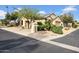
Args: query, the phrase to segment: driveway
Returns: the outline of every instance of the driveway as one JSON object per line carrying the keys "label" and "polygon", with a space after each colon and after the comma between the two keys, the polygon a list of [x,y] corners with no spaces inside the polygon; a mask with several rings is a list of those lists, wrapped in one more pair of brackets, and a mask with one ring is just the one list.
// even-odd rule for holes
{"label": "driveway", "polygon": [[[4,52],[9,53],[72,53],[77,51],[74,51],[60,47],[55,45],[44,42],[38,40],[31,37],[27,37],[22,35],[17,34],[3,30],[0,29],[0,53],[6,53]],[[79,31],[79,30],[78,29],[78,31]],[[77,33],[77,32],[76,31],[76,33]],[[76,35],[76,34],[75,33],[75,35]]]}

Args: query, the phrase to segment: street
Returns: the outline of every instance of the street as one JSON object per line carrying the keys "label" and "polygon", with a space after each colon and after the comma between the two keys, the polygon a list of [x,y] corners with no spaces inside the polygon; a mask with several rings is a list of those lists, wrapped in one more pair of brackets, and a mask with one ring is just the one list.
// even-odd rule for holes
{"label": "street", "polygon": [[[30,37],[28,37],[21,35],[10,32],[3,30],[0,29],[0,53],[76,53],[76,51],[74,51],[64,48],[51,44],[44,42],[38,40]],[[50,41],[54,41],[66,44],[72,45],[78,47],[79,47],[79,37],[78,33],[79,35],[79,30],[76,31],[64,37],[52,40]]]}
{"label": "street", "polygon": [[53,41],[62,43],[70,45],[77,47],[79,47],[79,29],[63,37],[57,39],[51,40]]}

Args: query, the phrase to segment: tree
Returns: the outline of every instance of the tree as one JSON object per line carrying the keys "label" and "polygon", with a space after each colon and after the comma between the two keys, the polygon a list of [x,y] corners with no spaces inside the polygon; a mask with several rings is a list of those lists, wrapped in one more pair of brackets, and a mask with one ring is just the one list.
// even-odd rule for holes
{"label": "tree", "polygon": [[29,26],[32,21],[40,19],[44,19],[43,18],[39,13],[38,14],[39,10],[30,8],[21,8],[23,9],[19,10],[18,11],[19,18],[24,17],[28,19],[26,20],[30,19],[30,23],[28,20],[28,28],[31,26]]}
{"label": "tree", "polygon": [[28,8],[22,8],[22,9],[11,13],[7,13],[5,17],[6,20],[16,20],[18,18],[24,17],[28,19],[35,20],[39,19],[43,19],[44,17],[39,14],[38,11],[39,10]]}
{"label": "tree", "polygon": [[15,12],[11,13],[11,20],[16,20],[18,17],[18,12]]}
{"label": "tree", "polygon": [[39,15],[41,14],[38,14],[38,10],[29,8],[21,8],[23,9],[19,10],[19,17],[24,17],[28,19],[34,20],[38,19],[42,19],[43,17]]}
{"label": "tree", "polygon": [[74,21],[73,16],[70,12],[69,14],[65,14],[60,16],[60,17],[63,22],[65,26],[68,26],[68,23],[73,23],[73,19]]}
{"label": "tree", "polygon": [[11,16],[8,12],[5,16],[5,20],[10,20],[11,18]]}
{"label": "tree", "polygon": [[12,12],[11,14],[7,13],[5,17],[5,20],[16,20],[18,17],[18,12]]}

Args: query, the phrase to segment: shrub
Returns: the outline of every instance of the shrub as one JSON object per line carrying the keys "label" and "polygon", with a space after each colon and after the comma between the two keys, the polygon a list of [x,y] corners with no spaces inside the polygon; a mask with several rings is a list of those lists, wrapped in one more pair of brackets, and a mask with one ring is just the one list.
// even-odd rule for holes
{"label": "shrub", "polygon": [[8,26],[6,25],[10,23],[9,22],[5,20],[1,20],[2,24],[3,25]]}
{"label": "shrub", "polygon": [[78,24],[77,26],[74,22],[72,25],[73,28],[77,28],[78,26]]}
{"label": "shrub", "polygon": [[51,22],[50,21],[46,21],[45,24],[45,28],[48,30],[52,29],[51,28]]}
{"label": "shrub", "polygon": [[77,25],[73,25],[73,28],[77,28]]}
{"label": "shrub", "polygon": [[41,22],[36,23],[38,24],[38,31],[45,30],[50,30],[51,28],[51,22],[50,21],[46,21],[44,24]]}
{"label": "shrub", "polygon": [[43,25],[38,25],[37,30],[40,31],[44,30],[45,26]]}
{"label": "shrub", "polygon": [[38,25],[43,25],[43,23],[41,22],[37,22]]}
{"label": "shrub", "polygon": [[56,26],[51,24],[50,22],[46,21],[45,24],[44,24],[40,22],[38,24],[37,30],[40,31],[44,30],[42,31],[46,30],[50,30],[55,33],[59,34],[63,34],[62,27],[63,26]]}
{"label": "shrub", "polygon": [[62,28],[63,27],[59,26],[52,25],[51,30],[53,32],[59,34],[63,34]]}
{"label": "shrub", "polygon": [[36,23],[38,24],[37,30],[39,31],[44,30],[45,26],[42,22],[41,22]]}

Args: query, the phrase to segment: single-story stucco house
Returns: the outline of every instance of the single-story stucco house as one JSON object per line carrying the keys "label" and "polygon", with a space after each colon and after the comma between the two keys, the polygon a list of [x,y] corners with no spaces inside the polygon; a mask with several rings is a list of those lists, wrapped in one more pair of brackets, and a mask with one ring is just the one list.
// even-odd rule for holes
{"label": "single-story stucco house", "polygon": [[21,26],[25,28],[30,29],[31,28],[33,24],[32,23],[38,24],[37,23],[37,22],[41,22],[44,23],[45,21],[45,19],[37,20],[31,21],[31,19],[28,19],[24,17],[21,17],[20,20],[20,26]]}
{"label": "single-story stucco house", "polygon": [[54,13],[51,14],[46,17],[46,19],[51,21],[53,25],[59,26],[63,26],[63,23],[60,17],[55,15]]}
{"label": "single-story stucco house", "polygon": [[[59,26],[63,26],[63,23],[59,16],[57,16],[53,13],[51,14],[50,14],[47,16],[45,16],[45,19],[37,20],[35,20],[32,22],[37,24],[37,22],[40,22],[45,23],[46,20],[50,20],[51,21],[53,25]],[[21,17],[20,20],[20,26],[22,26],[22,27],[30,29],[32,27],[32,23],[31,19],[28,19],[24,17]]]}
{"label": "single-story stucco house", "polygon": [[20,20],[20,26],[21,26],[28,29],[31,27],[31,24],[30,21],[31,23],[30,19],[24,18],[26,17],[21,17]]}

